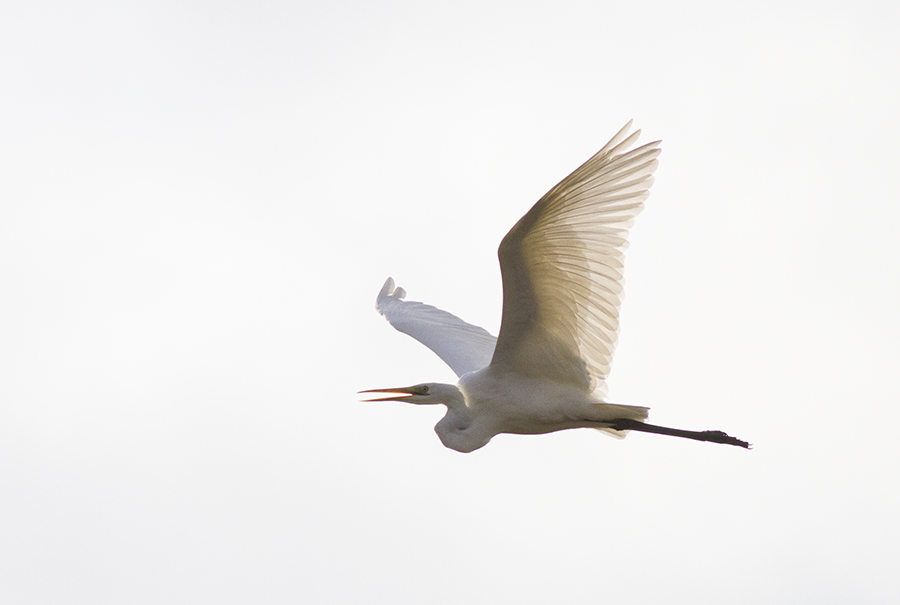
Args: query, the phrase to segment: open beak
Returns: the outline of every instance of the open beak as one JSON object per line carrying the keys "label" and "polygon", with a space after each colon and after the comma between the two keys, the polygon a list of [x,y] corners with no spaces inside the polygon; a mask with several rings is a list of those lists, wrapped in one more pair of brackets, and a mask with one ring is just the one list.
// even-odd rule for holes
{"label": "open beak", "polygon": [[377,389],[360,391],[359,394],[366,393],[393,393],[394,395],[389,397],[368,399],[362,399],[363,402],[399,401],[403,401],[415,394],[410,388],[402,388],[397,388]]}

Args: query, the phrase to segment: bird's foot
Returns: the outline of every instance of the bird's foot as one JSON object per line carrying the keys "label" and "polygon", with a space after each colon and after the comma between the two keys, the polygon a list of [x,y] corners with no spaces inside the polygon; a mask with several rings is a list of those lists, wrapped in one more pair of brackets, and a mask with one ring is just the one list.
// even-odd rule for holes
{"label": "bird's foot", "polygon": [[718,443],[734,445],[748,449],[752,449],[752,445],[747,442],[733,437],[722,431],[716,430],[702,431],[707,441]]}

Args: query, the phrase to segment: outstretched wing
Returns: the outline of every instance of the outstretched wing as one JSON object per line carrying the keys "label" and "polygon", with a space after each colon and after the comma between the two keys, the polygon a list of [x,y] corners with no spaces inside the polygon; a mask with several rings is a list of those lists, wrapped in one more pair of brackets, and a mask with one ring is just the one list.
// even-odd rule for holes
{"label": "outstretched wing", "polygon": [[623,286],[623,264],[628,232],[648,195],[660,150],[657,141],[629,151],[641,131],[628,136],[630,121],[606,146],[547,193],[524,215],[504,238],[498,250],[503,282],[503,312],[500,332],[492,364],[523,375],[569,384],[603,395],[616,343]]}
{"label": "outstretched wing", "polygon": [[376,308],[395,329],[411,336],[433,351],[459,376],[486,367],[491,361],[497,339],[482,328],[472,325],[449,313],[423,303],[402,300],[407,295],[403,288],[395,288],[393,279],[389,277],[384,284],[376,299]]}

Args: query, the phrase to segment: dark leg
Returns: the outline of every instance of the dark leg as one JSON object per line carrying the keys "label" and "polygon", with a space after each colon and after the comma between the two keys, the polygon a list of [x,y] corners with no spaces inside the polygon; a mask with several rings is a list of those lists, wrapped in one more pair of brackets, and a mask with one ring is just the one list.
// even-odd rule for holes
{"label": "dark leg", "polygon": [[750,449],[750,445],[748,442],[732,437],[721,431],[689,431],[653,425],[630,419],[620,419],[609,422],[610,428],[617,430],[630,430],[667,435],[703,441],[732,445]]}

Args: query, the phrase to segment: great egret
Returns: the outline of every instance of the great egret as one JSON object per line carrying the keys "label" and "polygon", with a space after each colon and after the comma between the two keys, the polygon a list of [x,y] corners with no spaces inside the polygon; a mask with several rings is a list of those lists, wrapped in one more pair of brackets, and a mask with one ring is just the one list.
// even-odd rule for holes
{"label": "great egret", "polygon": [[630,121],[595,155],[549,191],[520,219],[503,239],[498,250],[503,286],[502,320],[498,337],[449,313],[423,303],[404,301],[405,291],[388,278],[377,297],[376,309],[398,330],[422,342],[450,366],[459,378],[458,384],[424,383],[409,387],[361,391],[392,395],[366,401],[403,401],[416,404],[444,404],[448,412],[434,427],[444,446],[465,453],[483,447],[498,433],[538,434],[579,427],[597,428],[622,438],[630,430],[662,434],[749,448],[749,444],[719,431],[688,431],[645,424],[649,408],[604,402],[606,383],[616,343],[623,281],[622,269],[628,231],[648,196],[660,149],[658,140],[630,151],[641,131],[629,135]]}

